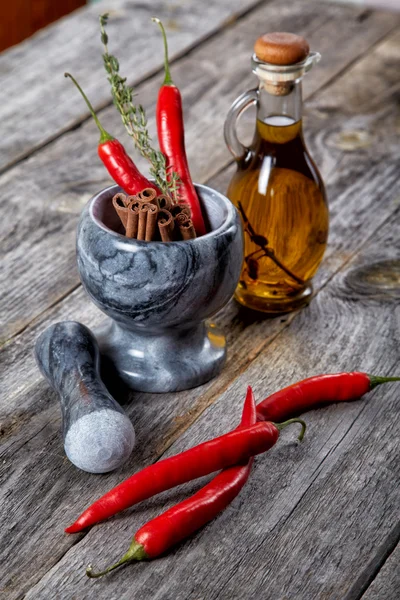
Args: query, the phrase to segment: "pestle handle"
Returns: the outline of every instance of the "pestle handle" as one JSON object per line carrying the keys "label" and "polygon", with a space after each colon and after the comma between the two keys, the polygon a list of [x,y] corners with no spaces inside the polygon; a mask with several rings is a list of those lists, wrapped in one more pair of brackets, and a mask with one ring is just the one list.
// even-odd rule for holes
{"label": "pestle handle", "polygon": [[78,467],[89,472],[105,472],[115,469],[127,460],[134,446],[135,436],[132,424],[120,406],[110,394],[101,379],[99,370],[100,356],[97,341],[89,329],[78,322],[67,321],[55,324],[46,329],[37,340],[35,348],[36,359],[42,373],[59,396],[62,411],[64,446],[68,458]]}
{"label": "pestle handle", "polygon": [[93,335],[87,327],[77,322],[68,321],[54,324],[46,329],[39,337],[36,342],[35,351],[37,362],[42,373],[57,392],[61,394],[69,394],[79,380],[86,381],[91,380],[95,383],[99,376],[99,350],[97,342]]}

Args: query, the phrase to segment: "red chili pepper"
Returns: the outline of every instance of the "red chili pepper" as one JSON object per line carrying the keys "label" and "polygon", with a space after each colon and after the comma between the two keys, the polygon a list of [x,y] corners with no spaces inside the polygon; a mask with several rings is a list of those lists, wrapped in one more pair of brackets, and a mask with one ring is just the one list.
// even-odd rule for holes
{"label": "red chili pepper", "polygon": [[81,514],[75,523],[64,530],[68,533],[76,533],[125,509],[139,502],[168,489],[222,469],[242,462],[252,456],[266,451],[276,443],[281,429],[292,422],[300,422],[303,428],[300,438],[304,436],[305,424],[302,420],[294,419],[278,425],[271,423],[260,423],[241,429],[237,429],[217,438],[198,445],[186,451],[158,462],[147,467],[132,476],[104,495]]}
{"label": "red chili pepper", "polygon": [[238,427],[238,429],[249,426],[255,424],[257,420],[255,399],[253,391],[251,386],[248,386],[245,400],[242,413],[241,421]]}
{"label": "red chili pepper", "polygon": [[[247,479],[244,473],[252,459],[244,467],[237,466],[226,469],[195,495],[172,508],[143,526],[135,535],[128,552],[114,565],[102,572],[94,574],[89,566],[86,573],[91,577],[98,577],[128,562],[150,558],[160,555],[171,546],[192,533],[217,514],[219,498],[230,498],[227,503],[235,497]],[[303,380],[276,393],[266,399],[257,406],[257,416],[260,420],[273,418],[277,421],[313,408],[323,403],[355,400],[378,385],[392,381],[399,381],[400,377],[379,377],[357,372],[322,375]],[[208,491],[210,489],[210,513],[206,513]],[[249,388],[242,419],[248,405],[251,388]],[[215,491],[215,484],[219,480],[220,488]],[[222,502],[220,511],[227,505]]]}
{"label": "red chili pepper", "polygon": [[[99,577],[124,564],[136,560],[151,559],[161,555],[171,547],[190,535],[210,521],[230,503],[238,494],[246,482],[250,473],[253,461],[251,457],[245,464],[238,465],[225,469],[198,492],[189,498],[181,502],[147,523],[138,530],[127,553],[115,564],[101,572],[94,573],[91,566],[87,568],[86,572],[89,577]],[[239,429],[255,423],[256,419],[256,407],[252,390],[250,386],[248,388]]]}
{"label": "red chili pepper", "polygon": [[204,235],[206,230],[199,200],[191,178],[185,150],[182,102],[180,91],[174,84],[171,78],[169,67],[167,42],[164,27],[159,19],[153,17],[153,21],[158,23],[163,35],[165,54],[165,79],[159,92],[156,111],[157,128],[160,147],[167,160],[167,168],[177,173],[181,179],[179,190],[182,200],[191,207],[191,217],[198,236]]}
{"label": "red chili pepper", "polygon": [[356,400],[378,385],[392,381],[399,381],[400,377],[378,377],[359,372],[341,373],[320,375],[303,380],[281,390],[273,394],[257,405],[257,417],[259,421],[269,421],[280,422],[321,405],[335,402]]}
{"label": "red chili pepper", "polygon": [[142,175],[126,152],[122,144],[108,133],[102,126],[92,106],[87,97],[73,76],[68,73],[64,73],[65,77],[69,77],[74,83],[83,97],[100,131],[100,140],[98,146],[98,154],[109,173],[116,183],[129,195],[135,195],[144,189],[149,187],[154,189],[160,194],[159,188]]}
{"label": "red chili pepper", "polygon": [[[255,457],[251,458],[243,464],[233,466],[223,470],[206,485],[194,495],[176,505],[143,526],[135,535],[135,541],[142,545],[148,557],[153,558],[162,554],[168,549],[193,533],[211,520],[228,505],[232,502],[247,481]],[[252,387],[248,387],[239,429],[252,425],[256,423],[256,407]]]}

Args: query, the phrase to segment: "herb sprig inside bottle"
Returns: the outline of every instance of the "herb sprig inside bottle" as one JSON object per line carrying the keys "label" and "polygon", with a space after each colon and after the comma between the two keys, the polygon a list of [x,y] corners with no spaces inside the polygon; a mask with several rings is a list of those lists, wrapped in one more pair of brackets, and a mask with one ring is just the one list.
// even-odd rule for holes
{"label": "herb sprig inside bottle", "polygon": [[105,29],[108,19],[108,13],[100,16],[101,39],[104,49],[103,58],[105,69],[108,75],[107,79],[111,86],[111,91],[114,103],[120,114],[127,133],[133,138],[135,145],[142,156],[150,162],[150,172],[156,183],[163,193],[169,195],[175,203],[179,201],[180,176],[175,172],[167,173],[166,158],[162,152],[153,148],[151,144],[151,139],[147,126],[147,119],[145,111],[142,105],[135,105],[133,101],[134,89],[126,84],[126,79],[119,74],[119,62],[116,57],[108,53],[108,36]]}

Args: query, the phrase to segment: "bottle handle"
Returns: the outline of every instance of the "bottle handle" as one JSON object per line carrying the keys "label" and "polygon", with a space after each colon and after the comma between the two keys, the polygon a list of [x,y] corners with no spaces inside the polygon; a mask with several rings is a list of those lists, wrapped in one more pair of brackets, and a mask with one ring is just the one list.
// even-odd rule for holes
{"label": "bottle handle", "polygon": [[241,95],[234,101],[229,110],[224,125],[224,134],[225,142],[229,150],[237,162],[244,158],[249,151],[247,147],[242,144],[238,138],[236,128],[236,123],[241,114],[251,106],[257,104],[258,100],[258,88],[247,91]]}

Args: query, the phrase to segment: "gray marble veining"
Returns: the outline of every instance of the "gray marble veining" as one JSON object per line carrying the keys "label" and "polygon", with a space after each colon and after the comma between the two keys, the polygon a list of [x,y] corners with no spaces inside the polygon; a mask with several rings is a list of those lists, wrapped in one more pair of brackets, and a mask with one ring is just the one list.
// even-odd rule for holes
{"label": "gray marble veining", "polygon": [[196,185],[211,232],[193,240],[174,242],[146,242],[129,239],[119,233],[119,223],[111,202],[112,196],[121,189],[117,186],[109,187],[93,197],[84,210],[78,226],[77,245],[78,268],[83,285],[95,304],[111,318],[96,334],[102,355],[111,363],[122,380],[132,389],[151,392],[163,392],[187,389],[204,383],[219,373],[226,358],[225,337],[212,326],[204,322],[224,306],[234,292],[240,273],[243,256],[243,240],[239,215],[227,198],[206,186]]}
{"label": "gray marble veining", "polygon": [[101,380],[99,372],[99,350],[97,342],[89,329],[80,323],[67,321],[55,324],[46,329],[37,340],[35,348],[36,357],[40,370],[60,397],[62,413],[64,446],[68,458],[76,466],[91,473],[103,473],[116,469],[128,459],[134,446],[135,436],[133,425],[122,409],[109,393]]}

